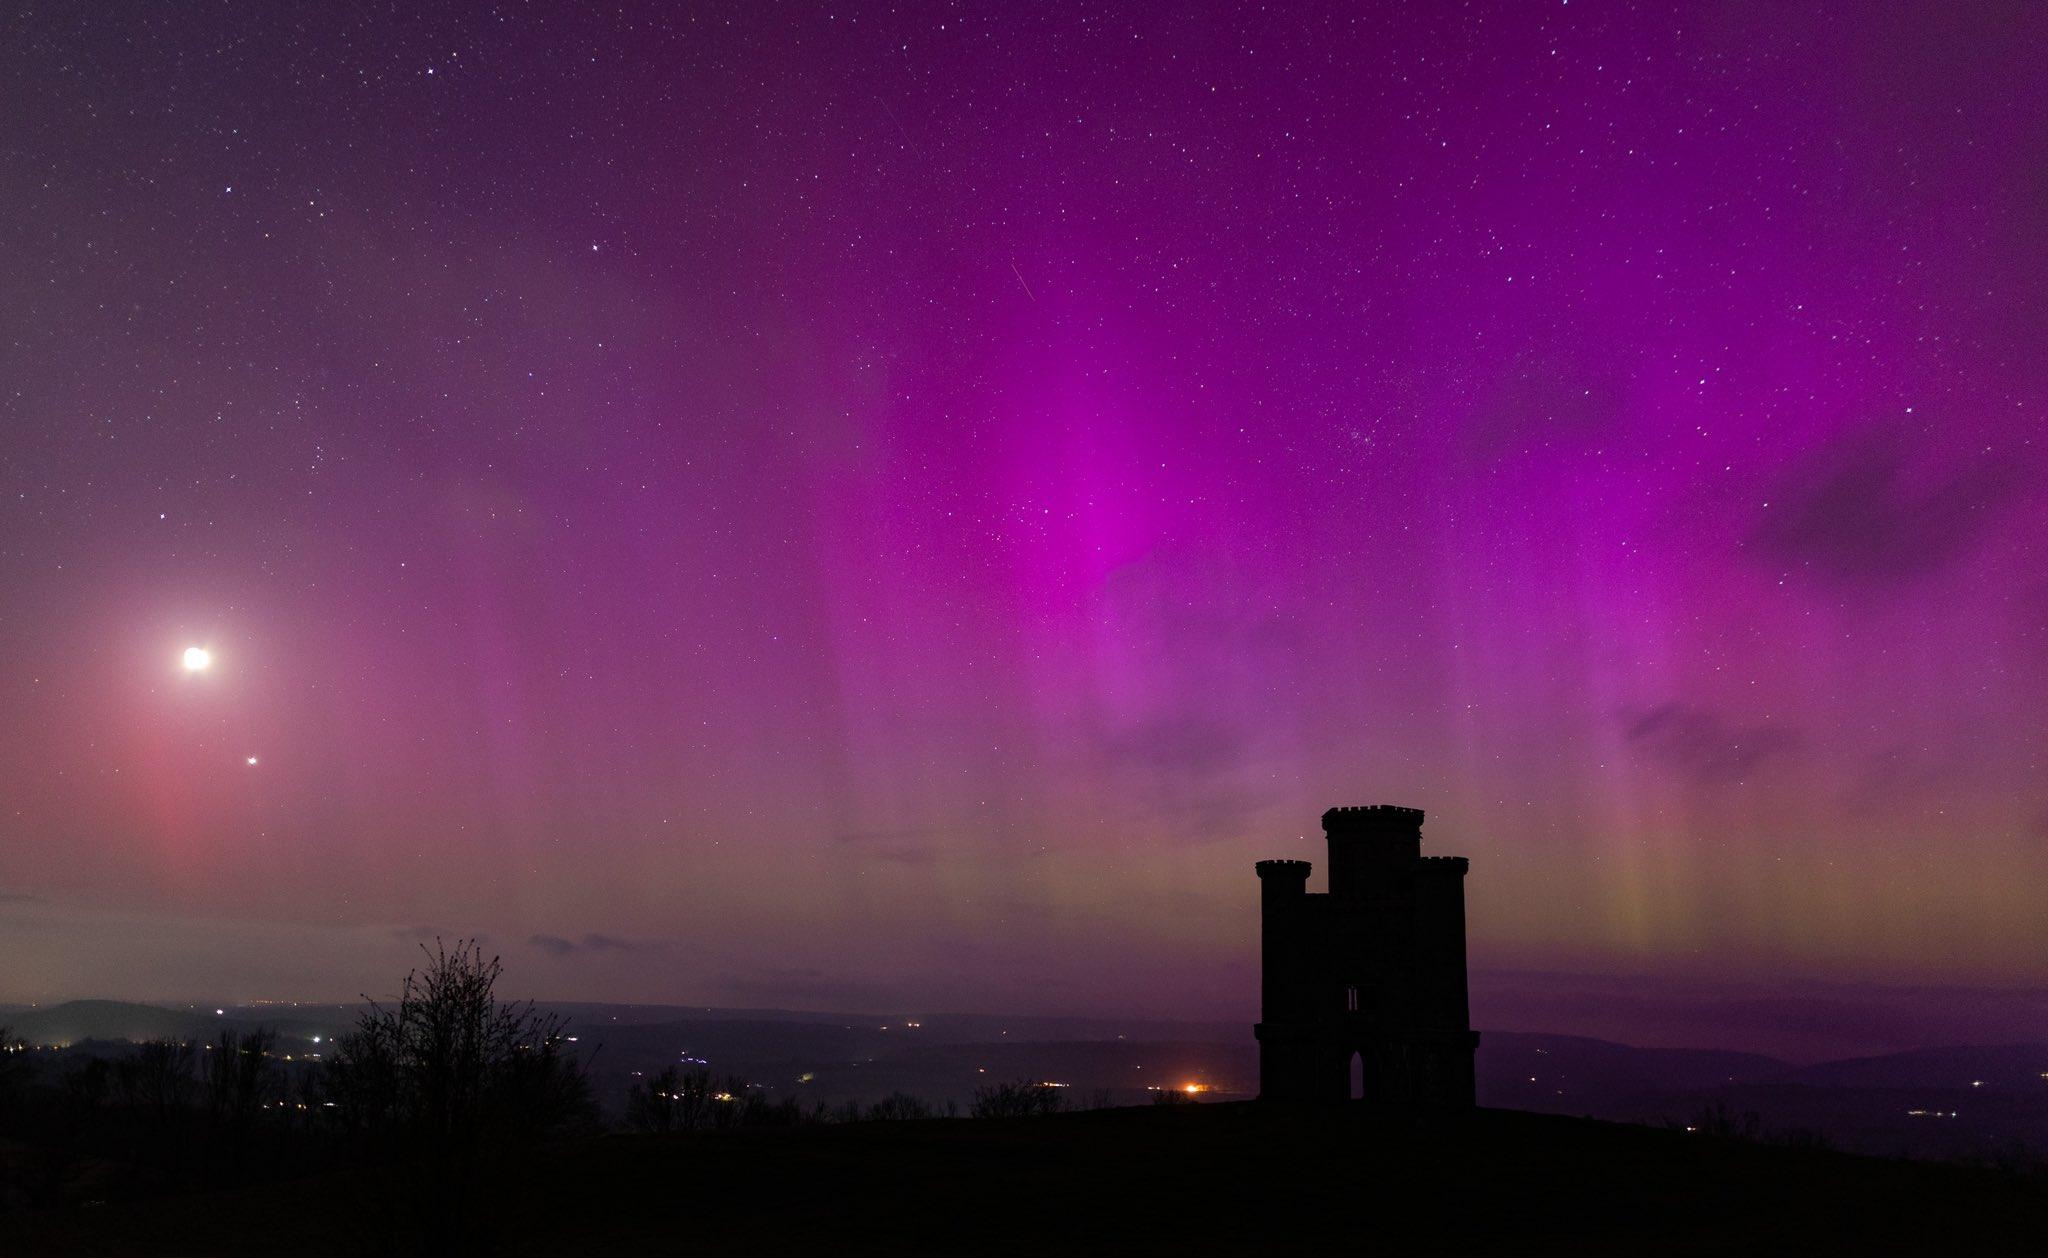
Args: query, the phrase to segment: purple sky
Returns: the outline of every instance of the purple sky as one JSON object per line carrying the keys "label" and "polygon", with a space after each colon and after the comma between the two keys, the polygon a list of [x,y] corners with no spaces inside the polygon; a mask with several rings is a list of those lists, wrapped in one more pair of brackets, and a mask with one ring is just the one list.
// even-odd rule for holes
{"label": "purple sky", "polygon": [[2048,8],[2038,5],[1556,4],[1098,5],[551,6],[65,6],[5,20],[0,172],[0,1000],[82,995],[340,998],[393,985],[416,935],[482,933],[538,994],[735,1004],[1248,1016],[1254,1011],[1257,857],[1321,855],[1316,816],[1331,803],[1424,806],[1428,850],[1467,855],[1474,965],[1652,983],[2048,986],[2048,515],[2042,434],[2048,375]]}

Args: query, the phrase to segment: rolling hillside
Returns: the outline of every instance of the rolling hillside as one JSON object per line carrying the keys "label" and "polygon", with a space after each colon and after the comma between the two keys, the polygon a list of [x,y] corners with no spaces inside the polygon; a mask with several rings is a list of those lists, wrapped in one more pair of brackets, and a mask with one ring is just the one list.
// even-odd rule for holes
{"label": "rolling hillside", "polygon": [[[524,1175],[499,1181],[485,1210],[491,1251],[519,1255],[705,1253],[1234,1253],[1370,1247],[1397,1252],[1635,1254],[2028,1253],[2048,1231],[2048,1195],[2039,1183],[1970,1168],[1872,1159],[1550,1116],[1494,1111],[1437,1123],[1392,1122],[1349,1112],[1292,1112],[1237,1104],[1146,1107],[1038,1119],[877,1123],[674,1137],[609,1137],[545,1155]],[[235,1193],[80,1209],[23,1221],[18,1252],[111,1255],[353,1254],[385,1251],[370,1184],[336,1177]]]}

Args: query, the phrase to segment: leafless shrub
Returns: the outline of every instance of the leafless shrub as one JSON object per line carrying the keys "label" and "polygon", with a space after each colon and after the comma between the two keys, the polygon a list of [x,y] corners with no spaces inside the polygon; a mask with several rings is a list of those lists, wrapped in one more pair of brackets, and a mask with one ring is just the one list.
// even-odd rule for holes
{"label": "leafless shrub", "polygon": [[751,1110],[762,1102],[742,1080],[716,1078],[706,1069],[684,1071],[672,1065],[630,1090],[626,1122],[636,1130],[659,1132],[725,1129],[747,1125]]}
{"label": "leafless shrub", "polygon": [[1686,1131],[1716,1139],[1752,1142],[1759,1140],[1763,1131],[1761,1117],[1753,1111],[1733,1111],[1725,1101],[1716,1100],[1701,1107],[1683,1126]]}
{"label": "leafless shrub", "polygon": [[625,1115],[626,1126],[632,1130],[651,1133],[664,1133],[677,1130],[681,1121],[676,1098],[681,1088],[681,1071],[672,1064],[654,1075],[632,1085],[629,1091]]}
{"label": "leafless shrub", "polygon": [[923,1100],[902,1092],[894,1092],[869,1106],[863,1116],[866,1121],[894,1121],[927,1119],[937,1116],[934,1108]]}
{"label": "leafless shrub", "polygon": [[712,1131],[756,1127],[785,1127],[830,1122],[860,1121],[865,1114],[858,1102],[847,1102],[833,1110],[821,1101],[806,1103],[791,1095],[772,1101],[764,1090],[737,1076],[715,1076],[707,1069],[684,1071],[673,1065],[630,1087],[624,1123],[631,1130],[646,1132]]}
{"label": "leafless shrub", "polygon": [[1042,1116],[1059,1112],[1065,1108],[1064,1089],[1055,1085],[1027,1080],[1019,1080],[988,1085],[976,1090],[970,1111],[971,1116],[977,1118],[996,1118]]}

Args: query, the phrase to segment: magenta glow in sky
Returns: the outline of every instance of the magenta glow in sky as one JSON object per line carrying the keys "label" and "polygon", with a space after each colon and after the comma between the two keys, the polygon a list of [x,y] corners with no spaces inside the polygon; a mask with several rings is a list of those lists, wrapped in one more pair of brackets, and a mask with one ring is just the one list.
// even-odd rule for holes
{"label": "magenta glow in sky", "polygon": [[2048,984],[2047,577],[2043,572],[2044,12],[2039,5],[1556,5],[694,6],[193,10],[89,5],[14,19],[5,38],[0,415],[0,999],[104,994],[344,997],[394,981],[414,936],[482,932],[541,993],[724,1004],[1249,1014],[1259,857],[1320,855],[1314,819],[1331,803],[1425,806],[1430,849],[1467,855],[1475,966],[1756,982]]}

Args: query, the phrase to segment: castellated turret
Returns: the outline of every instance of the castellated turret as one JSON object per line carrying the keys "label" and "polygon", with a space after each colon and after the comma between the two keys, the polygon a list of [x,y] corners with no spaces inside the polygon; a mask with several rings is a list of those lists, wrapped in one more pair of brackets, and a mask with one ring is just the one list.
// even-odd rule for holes
{"label": "castellated turret", "polygon": [[1260,1044],[1261,1099],[1333,1103],[1354,1097],[1386,1108],[1463,1109],[1474,1105],[1474,1057],[1479,1037],[1470,1028],[1466,971],[1463,883],[1469,864],[1464,858],[1421,856],[1422,810],[1388,805],[1332,808],[1322,816],[1328,850],[1328,890],[1308,892],[1309,861],[1268,859],[1255,865],[1261,882],[1262,1021],[1253,1028]]}

